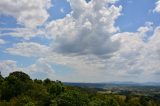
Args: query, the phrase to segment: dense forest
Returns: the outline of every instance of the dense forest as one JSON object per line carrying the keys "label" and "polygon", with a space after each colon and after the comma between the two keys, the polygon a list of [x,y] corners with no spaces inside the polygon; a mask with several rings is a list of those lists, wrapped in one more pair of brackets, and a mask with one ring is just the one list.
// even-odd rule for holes
{"label": "dense forest", "polygon": [[49,79],[41,80],[37,80],[39,79],[32,80],[29,75],[19,71],[17,71],[9,74],[9,76],[4,78],[4,77],[0,75],[0,106],[160,106],[160,102],[159,97],[154,97],[141,95],[119,94],[110,94],[100,93],[98,89],[90,88],[86,88],[71,86],[64,85],[61,81],[53,81]]}

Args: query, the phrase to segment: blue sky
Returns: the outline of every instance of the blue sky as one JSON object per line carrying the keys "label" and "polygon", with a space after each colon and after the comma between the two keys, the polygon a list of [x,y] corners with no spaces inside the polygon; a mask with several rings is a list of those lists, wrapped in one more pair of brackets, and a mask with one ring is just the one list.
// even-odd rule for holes
{"label": "blue sky", "polygon": [[158,0],[146,0],[148,1],[144,0],[120,0],[120,3],[119,1],[118,5],[122,5],[123,7],[122,13],[123,15],[117,20],[117,24],[121,29],[123,31],[136,31],[139,26],[142,26],[146,21],[151,22],[153,22],[156,26],[159,25],[160,21],[159,18],[159,14],[153,12],[153,11],[155,7],[155,2]]}
{"label": "blue sky", "polygon": [[[26,4],[23,0],[16,4],[16,3],[11,0],[5,2],[5,0],[1,0],[0,3],[0,70],[5,77],[10,72],[17,70],[21,70],[32,76],[32,78],[41,78],[43,79],[48,77],[55,80],[56,79],[64,81],[81,82],[99,82],[122,81],[144,82],[157,81],[160,74],[157,75],[160,71],[157,67],[160,67],[160,61],[157,59],[160,58],[159,53],[160,49],[157,47],[160,42],[159,31],[160,33],[160,9],[157,7],[160,7],[160,1],[154,0],[121,0],[117,1],[111,0],[102,0],[102,3],[96,4],[99,0],[92,0],[88,3],[83,0],[41,0],[30,0]],[[146,64],[150,64],[147,67]]]}

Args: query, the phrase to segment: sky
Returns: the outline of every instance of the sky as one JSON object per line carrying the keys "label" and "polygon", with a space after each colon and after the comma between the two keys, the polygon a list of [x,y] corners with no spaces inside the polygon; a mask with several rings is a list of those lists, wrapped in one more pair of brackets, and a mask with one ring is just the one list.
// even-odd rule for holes
{"label": "sky", "polygon": [[7,76],[14,71],[22,71],[30,75],[34,79],[42,79],[49,78],[53,80],[59,80],[67,82],[111,82],[115,81],[124,82],[159,82],[160,74],[160,0],[82,0],[0,0],[0,70],[2,75]]}

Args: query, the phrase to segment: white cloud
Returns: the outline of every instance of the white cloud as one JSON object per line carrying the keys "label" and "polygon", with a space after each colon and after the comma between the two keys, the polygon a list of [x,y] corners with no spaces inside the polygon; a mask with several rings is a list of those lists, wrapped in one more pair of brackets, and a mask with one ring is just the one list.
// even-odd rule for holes
{"label": "white cloud", "polygon": [[47,10],[52,6],[51,1],[52,0],[19,0],[21,1],[15,0],[0,0],[0,16],[2,15],[14,17],[17,21],[17,25],[19,25],[22,27],[14,28],[1,28],[0,31],[1,31],[0,36],[4,36],[8,35],[10,36],[23,38],[27,40],[28,40],[33,37],[38,36],[43,36],[45,33],[45,31],[41,28],[38,26],[43,26],[47,20],[49,16],[49,14]]}
{"label": "white cloud", "polygon": [[60,64],[73,68],[74,72],[68,75],[61,77],[63,76],[55,76],[57,77],[64,81],[86,81],[90,82],[107,81],[134,81],[138,82],[153,81],[158,81],[159,75],[155,74],[160,72],[159,67],[160,67],[159,62],[160,64],[160,53],[159,46],[158,46],[160,42],[159,34],[160,28],[158,27],[154,29],[154,33],[151,36],[148,41],[143,42],[143,37],[148,36],[148,32],[153,31],[153,28],[151,22],[149,25],[149,23],[144,26],[138,28],[136,32],[126,32],[118,33],[113,36],[111,40],[115,41],[119,41],[121,45],[120,46],[119,50],[116,51],[112,57],[108,58],[100,58],[96,56],[92,55],[79,55],[73,56],[58,54],[51,54],[47,57],[43,58],[43,60],[41,60],[47,62],[45,63],[53,64],[55,63]]}
{"label": "white cloud", "polygon": [[36,57],[43,56],[47,55],[47,54],[49,51],[49,47],[45,46],[47,45],[42,45],[37,43],[31,42],[21,42],[23,43],[19,43],[15,44],[12,48],[8,48],[7,47],[6,52],[14,55],[17,55],[29,57]]}
{"label": "white cloud", "polygon": [[6,43],[3,39],[0,39],[0,45],[2,45]]}
{"label": "white cloud", "polygon": [[26,40],[30,40],[30,38],[37,37],[38,36],[39,37],[43,37],[45,35],[45,31],[41,29],[37,29],[25,28],[0,28],[0,31],[3,31],[3,33],[0,33],[0,36],[10,36],[15,37],[22,38]]}
{"label": "white cloud", "polygon": [[[141,27],[135,32],[126,32],[118,33],[113,36],[111,40],[115,41],[119,41],[121,45],[120,46],[119,50],[116,51],[112,57],[108,58],[100,58],[94,55],[74,55],[76,56],[65,55],[51,51],[51,47],[46,47],[35,44],[29,43],[25,42],[25,45],[32,45],[32,48],[33,49],[26,49],[31,47],[25,46],[20,47],[16,46],[20,49],[15,49],[9,52],[14,54],[14,52],[18,51],[17,55],[29,56],[38,56],[39,58],[36,63],[26,68],[29,72],[32,77],[35,78],[44,78],[48,77],[52,79],[58,79],[64,81],[79,81],[86,82],[84,81],[93,82],[117,81],[135,81],[139,82],[150,81],[157,81],[159,75],[155,74],[160,72],[159,68],[160,58],[160,52],[159,47],[158,49],[160,43],[159,39],[160,28],[158,27],[155,29],[153,34],[146,43],[143,40],[143,35],[147,35],[148,31],[151,31],[153,28],[149,26],[146,24],[147,25]],[[69,67],[74,70],[73,72],[66,75],[57,75],[56,71],[53,66],[55,64],[59,64],[65,67]],[[142,28],[147,29],[149,30],[141,30],[139,29],[144,29]],[[40,50],[38,49],[35,50],[35,48],[41,48]],[[48,49],[43,49],[43,48],[47,48]],[[22,51],[25,50],[27,51]]]}
{"label": "white cloud", "polygon": [[[73,70],[72,72],[64,75],[58,75],[56,72],[59,70],[55,70],[54,77],[51,79],[58,79],[62,81],[76,81],[74,82],[83,81],[88,81],[90,82],[103,80],[105,79],[100,79],[103,77],[104,78],[103,74],[104,70],[100,70],[100,68],[104,67],[104,64],[101,63],[99,59],[93,56],[88,57],[84,56],[77,56],[69,57],[71,56],[66,56],[59,54],[58,54],[53,53],[43,58],[41,58],[37,61],[39,62],[39,60],[44,63],[50,66],[52,66],[53,64],[53,70],[54,68],[54,64],[58,64],[62,66],[63,67],[67,67],[71,69],[69,70]],[[41,66],[37,64],[36,67],[40,67],[44,65],[41,65]],[[60,71],[64,71],[66,70],[62,70]],[[104,80],[108,79],[110,78],[107,78]],[[108,74],[107,77],[109,74],[108,72]],[[83,76],[83,80],[82,78]],[[100,77],[101,75],[101,78]]]}
{"label": "white cloud", "polygon": [[38,59],[36,63],[28,67],[27,68],[27,69],[31,75],[33,79],[34,78],[43,79],[49,78],[53,80],[53,79],[55,80],[57,80],[53,78],[56,77],[53,75],[55,75],[54,71],[55,72],[53,69],[52,65],[47,63],[48,62],[43,61],[40,59]]}
{"label": "white cloud", "polygon": [[[124,77],[124,79],[128,76],[130,80],[142,82],[145,81],[156,81],[158,77],[155,77],[155,73],[159,72],[160,60],[159,50],[158,46],[160,43],[159,39],[159,34],[160,28],[158,27],[154,29],[154,31],[153,35],[149,35],[151,36],[148,41],[144,42],[143,40],[143,36],[153,29],[152,27],[145,25],[147,26],[141,27],[139,28],[137,32],[132,32],[134,33],[129,32],[125,32],[117,34],[113,37],[113,41],[115,39],[119,39],[121,43],[121,48],[115,53],[116,55],[110,59],[111,63],[105,67],[111,68],[109,69],[117,71],[117,75],[120,76]],[[139,29],[148,29],[146,30],[141,30]]]}
{"label": "white cloud", "polygon": [[[50,64],[55,64],[53,63],[59,64],[73,68],[75,71],[68,75],[61,77],[63,76],[58,76],[58,78],[65,81],[67,80],[72,81],[86,81],[90,82],[103,81],[134,81],[138,82],[153,81],[158,81],[159,75],[155,74],[160,72],[159,68],[160,66],[160,51],[159,47],[160,43],[160,37],[159,35],[160,31],[160,27],[155,27],[157,28],[153,29],[152,23],[148,22],[143,26],[139,27],[136,32],[123,32],[114,34],[111,38],[112,41],[116,41],[120,42],[120,45],[118,50],[114,52],[110,58],[106,57],[100,58],[94,55],[78,55],[74,56],[52,53],[46,57],[41,61],[44,61]],[[148,40],[144,42],[144,37],[147,36],[151,36]],[[153,30],[153,35],[147,35],[150,34],[147,32],[152,32]],[[68,78],[70,75],[70,80]]]}
{"label": "white cloud", "polygon": [[121,15],[120,12],[123,8],[121,6],[117,7],[113,5],[112,6],[113,1],[107,0],[103,0],[100,2],[96,0],[93,0],[87,4],[85,0],[80,0],[76,1],[74,0],[70,0],[70,4],[72,9],[72,12],[62,19],[55,20],[49,23],[46,27],[48,33],[48,37],[53,38],[55,39],[55,43],[53,45],[54,51],[64,54],[74,54],[78,55],[85,54],[91,54],[99,56],[108,55],[112,54],[114,52],[118,49],[118,42],[114,42],[110,40],[111,36],[119,30],[114,24],[115,24],[115,20]]}
{"label": "white cloud", "polygon": [[17,19],[18,23],[24,24],[27,27],[35,28],[36,26],[41,25],[48,19],[49,15],[47,11],[51,6],[51,0],[19,0],[21,1],[17,0],[0,0],[0,15],[7,15],[12,16]]}
{"label": "white cloud", "polygon": [[159,35],[160,31],[160,26],[158,27],[154,30],[154,34],[153,35],[149,40],[147,47],[149,48],[147,48],[148,50],[148,54],[146,54],[150,57],[148,58],[156,62],[157,61],[159,61],[160,63],[160,47],[159,49],[160,41],[160,33]]}
{"label": "white cloud", "polygon": [[16,71],[22,71],[30,75],[32,79],[33,77],[34,79],[37,78],[42,79],[49,78],[53,79],[54,74],[54,70],[52,68],[49,64],[42,62],[44,61],[39,60],[34,64],[30,66],[24,68],[20,68],[17,66],[17,62],[12,60],[3,60],[5,61],[0,61],[0,70],[1,74],[5,77],[9,75],[9,73]]}
{"label": "white cloud", "polygon": [[[26,68],[32,76],[41,76],[44,78],[48,77],[65,81],[86,81],[90,82],[107,81],[135,81],[139,82],[150,81],[157,81],[160,76],[156,73],[159,73],[160,61],[160,51],[159,47],[160,43],[160,27],[153,28],[153,23],[149,22],[145,23],[145,25],[138,28],[136,32],[119,32],[119,28],[115,24],[116,19],[119,17],[122,7],[118,7],[114,6],[114,0],[102,0],[100,3],[99,0],[93,0],[87,3],[83,0],[70,0],[72,12],[62,19],[54,20],[50,22],[46,25],[46,29],[47,33],[45,36],[54,40],[53,43],[48,46],[31,42],[24,42],[16,44],[11,48],[6,49],[6,53],[7,52],[11,54],[16,55],[31,57],[36,57],[38,58],[36,62]],[[55,71],[53,65],[58,64],[68,67],[74,70],[72,73],[65,75],[57,75]],[[15,31],[17,32],[21,33],[19,28]],[[23,35],[25,36],[30,35],[34,35],[34,34],[27,34],[29,33]],[[16,67],[15,63],[12,64],[14,65],[10,67]],[[15,34],[15,36],[19,36],[20,34]],[[39,32],[35,31],[35,35]],[[146,41],[143,40],[148,37]],[[41,33],[44,34],[44,32]]]}
{"label": "white cloud", "polygon": [[0,61],[0,70],[3,76],[6,76],[10,73],[14,71],[19,71],[22,69],[18,68],[17,69],[16,61],[10,60],[3,60],[5,61]]}
{"label": "white cloud", "polygon": [[160,13],[160,0],[159,0],[156,2],[156,6],[154,10],[152,11]]}

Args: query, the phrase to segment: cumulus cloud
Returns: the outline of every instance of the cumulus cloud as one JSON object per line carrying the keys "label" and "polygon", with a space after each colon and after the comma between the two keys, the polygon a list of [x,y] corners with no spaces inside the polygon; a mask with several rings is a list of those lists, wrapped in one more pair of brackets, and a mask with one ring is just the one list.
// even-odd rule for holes
{"label": "cumulus cloud", "polygon": [[[120,32],[119,28],[115,24],[116,19],[121,15],[122,6],[118,7],[114,5],[115,0],[102,0],[100,3],[99,0],[92,0],[87,3],[85,0],[69,0],[72,10],[72,12],[65,17],[61,19],[54,20],[50,22],[46,25],[46,32],[45,37],[53,40],[50,45],[45,45],[32,42],[24,42],[13,45],[13,47],[6,49],[6,52],[13,55],[17,55],[29,57],[38,57],[37,61],[33,64],[25,68],[29,71],[30,74],[37,77],[41,76],[44,78],[48,77],[62,80],[63,81],[86,81],[90,82],[107,81],[135,81],[139,82],[150,81],[158,81],[159,75],[160,59],[160,51],[159,47],[160,43],[160,25],[155,28],[152,22],[146,22],[144,26],[140,26],[135,32]],[[56,71],[52,65],[57,64],[68,67],[74,70],[72,73],[65,75],[57,75]],[[14,69],[16,63],[11,61],[12,65],[5,65],[12,67],[11,69]],[[4,62],[0,62],[0,67],[5,66]],[[23,36],[32,35],[28,33]],[[15,36],[19,36],[20,34],[15,34]],[[154,10],[158,12],[158,8]],[[157,4],[158,7],[159,0]],[[37,33],[35,31],[35,36]],[[6,68],[9,70],[11,68]],[[44,34],[44,32],[41,33]]]}
{"label": "cumulus cloud", "polygon": [[[141,27],[136,31],[138,32],[125,32],[116,34],[112,39],[117,39],[121,42],[121,46],[119,50],[116,52],[115,56],[110,59],[111,63],[105,67],[111,68],[109,69],[117,71],[117,75],[121,75],[125,77],[129,76],[129,79],[131,79],[135,81],[136,80],[135,77],[136,77],[138,81],[155,81],[158,79],[154,75],[155,72],[159,72],[160,70],[158,69],[160,61],[159,49],[158,46],[160,42],[158,39],[159,39],[159,34],[158,34],[160,30],[159,27],[155,28],[154,31],[153,35],[149,35],[152,36],[148,39],[149,40],[144,42],[142,36],[146,35],[148,32],[149,31],[153,30],[154,29],[150,26],[146,25],[146,26]],[[144,29],[148,29],[146,30],[144,32]],[[133,76],[133,79],[132,78]]]}
{"label": "cumulus cloud", "polygon": [[111,40],[110,37],[120,29],[113,24],[115,24],[115,20],[121,15],[120,12],[122,8],[121,6],[117,7],[111,3],[114,3],[113,0],[103,0],[100,2],[96,1],[98,0],[93,0],[88,3],[84,0],[80,0],[76,1],[74,0],[70,0],[70,4],[72,9],[72,12],[62,19],[54,20],[49,23],[46,27],[46,29],[48,33],[48,37],[50,37],[56,39],[54,44],[53,45],[53,51],[55,51],[64,54],[73,54],[80,55],[85,54],[101,56],[105,55],[109,55],[116,51],[118,48],[119,43]]}
{"label": "cumulus cloud", "polygon": [[[28,66],[27,70],[29,70],[30,75],[40,78],[46,78],[47,76],[52,79],[59,79],[63,81],[86,81],[90,82],[107,81],[116,81],[117,79],[120,81],[127,81],[125,80],[132,81],[142,82],[147,81],[156,81],[158,78],[160,76],[155,73],[159,73],[160,54],[160,49],[159,51],[158,45],[160,44],[159,37],[160,29],[158,26],[154,29],[146,24],[146,25],[139,28],[138,28],[136,32],[123,32],[115,34],[112,36],[111,40],[114,41],[119,41],[121,45],[120,44],[119,50],[116,51],[112,57],[105,59],[107,58],[100,58],[94,55],[77,55],[75,56],[65,55],[51,51],[47,51],[52,49],[50,48],[52,47],[47,47],[48,49],[47,50],[43,50],[48,55],[44,55],[44,52],[41,52],[42,50],[37,50],[31,49],[33,50],[27,50],[24,52],[19,52],[22,54],[16,54],[18,55],[35,56],[33,55],[39,56],[39,58],[36,63],[30,66]],[[53,65],[55,64],[59,64],[63,66],[69,67],[74,70],[73,72],[64,76],[57,75],[55,71]],[[145,35],[152,30],[153,30],[153,34],[151,36],[145,43],[143,40],[143,35]],[[27,47],[21,47],[22,50],[18,50],[18,51],[22,51]],[[141,30],[139,29],[149,29],[147,30]],[[24,54],[26,53],[30,53],[28,55]],[[33,52],[28,52],[31,51]],[[38,53],[36,52],[39,51]],[[40,76],[42,77],[37,77]]]}
{"label": "cumulus cloud", "polygon": [[0,15],[3,15],[12,16],[17,19],[18,23],[23,24],[27,27],[29,27],[33,28],[37,26],[41,25],[48,19],[49,15],[47,12],[47,8],[48,10],[51,6],[51,1],[49,0],[19,0],[21,1],[17,0],[0,0]]}
{"label": "cumulus cloud", "polygon": [[[109,58],[100,58],[94,55],[79,55],[73,56],[60,54],[52,53],[46,57],[41,60],[45,62],[45,63],[52,64],[56,63],[59,64],[73,68],[75,71],[70,74],[71,77],[70,77],[72,81],[87,81],[91,82],[102,81],[116,81],[117,79],[120,81],[127,81],[125,80],[132,81],[140,82],[149,81],[157,81],[159,75],[155,74],[160,72],[159,68],[160,58],[160,50],[158,45],[160,45],[159,35],[160,31],[160,27],[153,28],[153,23],[149,22],[148,22],[143,26],[139,27],[136,32],[122,32],[114,34],[111,38],[112,41],[116,41],[120,43],[119,49],[113,53],[114,55]],[[63,80],[68,80],[67,75],[59,78]],[[145,36],[151,36],[147,39],[149,40],[144,41]],[[153,32],[153,34],[152,34],[148,32]]]}
{"label": "cumulus cloud", "polygon": [[17,66],[17,62],[12,60],[8,60],[0,61],[0,70],[1,74],[5,77],[9,75],[9,73],[16,71],[22,71],[30,75],[32,79],[33,78],[37,78],[42,79],[49,78],[53,79],[54,73],[54,71],[50,64],[45,63],[39,59],[35,64],[29,66],[24,68],[20,68]]}
{"label": "cumulus cloud", "polygon": [[[88,81],[90,82],[104,80],[102,77],[104,78],[105,77],[105,80],[107,80],[110,78],[106,78],[110,75],[108,72],[107,77],[103,76],[103,72],[105,71],[100,69],[105,66],[103,65],[105,64],[101,63],[101,59],[99,59],[93,56],[89,57],[83,56],[67,56],[60,54],[53,53],[49,55],[48,55],[45,57],[39,59],[42,63],[47,64],[50,66],[53,66],[52,68],[54,69],[54,64],[57,64],[61,66],[61,67],[65,67],[69,68],[71,72],[68,73],[64,75],[60,75],[56,73],[59,70],[55,70],[54,77],[51,79],[58,79],[62,81],[73,81],[77,82],[82,81]],[[38,65],[37,63],[37,67],[42,67]],[[60,70],[62,71],[67,71],[65,70]],[[82,78],[83,75],[83,80]],[[67,72],[63,72],[65,73]],[[100,78],[101,75],[101,79]],[[74,71],[71,71],[72,70]]]}
{"label": "cumulus cloud", "polygon": [[149,53],[148,54],[150,58],[151,59],[156,62],[157,61],[159,61],[160,63],[159,59],[160,61],[160,47],[159,49],[160,41],[160,33],[159,35],[160,31],[160,26],[155,28],[153,36],[150,38],[147,46],[149,48],[147,48]]}
{"label": "cumulus cloud", "polygon": [[54,79],[55,75],[54,77],[55,73],[53,72],[55,72],[51,64],[50,64],[46,62],[42,60],[44,59],[38,59],[36,63],[31,65],[28,67],[27,68],[27,69],[33,78],[45,79],[46,78]]}
{"label": "cumulus cloud", "polygon": [[10,60],[3,60],[5,61],[0,61],[0,70],[2,74],[2,75],[7,76],[10,72],[22,70],[19,68],[17,68],[16,61]]}
{"label": "cumulus cloud", "polygon": [[18,43],[14,45],[13,46],[12,48],[8,48],[7,47],[6,52],[12,54],[12,55],[16,55],[30,57],[36,57],[48,55],[47,54],[49,50],[49,47],[45,45],[43,45],[33,42],[21,42],[23,43]]}
{"label": "cumulus cloud", "polygon": [[160,0],[159,0],[156,2],[156,6],[154,10],[153,11],[160,13]]}

